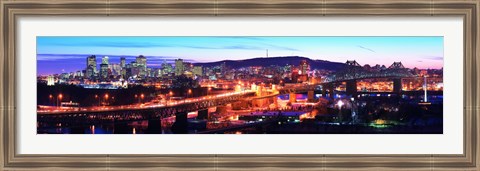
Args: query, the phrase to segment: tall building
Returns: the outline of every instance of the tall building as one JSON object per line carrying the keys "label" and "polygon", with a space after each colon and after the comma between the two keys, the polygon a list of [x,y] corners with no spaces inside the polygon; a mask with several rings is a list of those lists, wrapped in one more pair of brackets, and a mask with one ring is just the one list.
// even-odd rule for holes
{"label": "tall building", "polygon": [[193,71],[193,64],[189,62],[185,62],[183,63],[184,69],[183,67],[184,71]]}
{"label": "tall building", "polygon": [[47,78],[47,86],[54,86],[55,85],[54,76],[53,75],[49,75]]}
{"label": "tall building", "polygon": [[84,76],[82,71],[76,71],[76,75],[75,73],[76,77],[83,77]]}
{"label": "tall building", "polygon": [[193,69],[193,74],[199,76],[203,76],[203,70],[202,66],[194,66]]}
{"label": "tall building", "polygon": [[87,78],[91,78],[95,77],[95,70],[92,66],[89,66],[86,68],[86,72],[85,77]]}
{"label": "tall building", "polygon": [[108,66],[109,68],[112,72],[112,74],[116,76],[121,75],[122,68],[121,67],[119,64],[112,64]]}
{"label": "tall building", "polygon": [[171,72],[172,74],[173,68],[172,64],[168,63],[164,66],[166,67],[162,67],[162,75],[170,75]]}
{"label": "tall building", "polygon": [[145,56],[141,55],[136,58],[136,60],[137,66],[139,74],[137,74],[141,77],[143,77],[147,76],[147,69],[146,64],[147,66],[146,61],[147,61]]}
{"label": "tall building", "polygon": [[94,55],[92,55],[90,56],[87,57],[86,65],[87,63],[86,70],[86,77],[91,78],[95,76],[95,73],[97,73],[96,65],[97,61],[96,63],[96,56]]}
{"label": "tall building", "polygon": [[147,68],[146,75],[149,77],[154,77],[154,71],[153,73],[152,68]]}
{"label": "tall building", "polygon": [[106,79],[108,76],[109,69],[108,68],[108,64],[104,64],[102,60],[102,64],[100,64],[100,74],[101,78]]}
{"label": "tall building", "polygon": [[122,67],[121,74],[121,78],[123,79],[127,79],[128,78],[127,75],[127,69],[131,69],[129,68],[124,67],[123,69]]}
{"label": "tall building", "polygon": [[146,62],[147,60],[145,56],[141,55],[137,57],[136,58],[136,62],[139,68],[140,67],[141,67],[145,69],[146,71]]}
{"label": "tall building", "polygon": [[185,70],[184,69],[183,59],[176,59],[175,62],[175,75],[181,75],[183,74]]}
{"label": "tall building", "polygon": [[299,74],[302,75],[306,75],[308,73],[309,69],[309,65],[307,61],[306,60],[302,60],[300,63],[300,67]]}
{"label": "tall building", "polygon": [[102,59],[102,64],[107,64],[108,66],[109,62],[108,59],[109,61],[109,57],[108,56],[104,56]]}
{"label": "tall building", "polygon": [[125,57],[121,57],[120,60],[120,66],[121,68],[125,68],[126,64],[126,58]]}

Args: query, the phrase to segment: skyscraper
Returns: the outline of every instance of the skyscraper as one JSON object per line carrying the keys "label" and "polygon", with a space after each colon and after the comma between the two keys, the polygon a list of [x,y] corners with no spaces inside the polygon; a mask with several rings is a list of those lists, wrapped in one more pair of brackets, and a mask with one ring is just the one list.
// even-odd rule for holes
{"label": "skyscraper", "polygon": [[53,75],[49,75],[47,78],[47,86],[54,86],[55,84],[55,80]]}
{"label": "skyscraper", "polygon": [[91,78],[95,76],[95,73],[97,73],[96,65],[97,61],[96,63],[96,56],[94,55],[90,55],[92,56],[88,56],[87,59],[86,64],[87,62],[86,71],[86,77]]}
{"label": "skyscraper", "polygon": [[176,59],[175,62],[175,75],[181,75],[183,74],[185,70],[184,69],[183,59]]}
{"label": "skyscraper", "polygon": [[126,62],[126,61],[125,57],[121,57],[120,60],[120,66],[121,68],[125,68]]}
{"label": "skyscraper", "polygon": [[106,78],[108,77],[108,69],[109,71],[108,66],[108,64],[104,64],[102,60],[102,64],[100,64],[100,74],[101,78],[105,79]]}
{"label": "skyscraper", "polygon": [[298,74],[302,75],[306,75],[309,70],[309,65],[307,61],[306,60],[302,60],[300,63],[300,73]]}
{"label": "skyscraper", "polygon": [[121,66],[118,64],[113,63],[108,66],[108,67],[110,71],[111,71],[114,76],[122,75],[121,74],[122,69]]}
{"label": "skyscraper", "polygon": [[199,76],[203,76],[203,70],[202,66],[194,66],[193,69],[193,74]]}
{"label": "skyscraper", "polygon": [[147,74],[146,61],[147,61],[145,56],[141,55],[136,58],[137,67],[139,72],[138,76],[143,77],[147,76]]}
{"label": "skyscraper", "polygon": [[107,64],[108,65],[109,64],[108,59],[109,61],[109,57],[108,56],[104,56],[102,59],[102,64]]}

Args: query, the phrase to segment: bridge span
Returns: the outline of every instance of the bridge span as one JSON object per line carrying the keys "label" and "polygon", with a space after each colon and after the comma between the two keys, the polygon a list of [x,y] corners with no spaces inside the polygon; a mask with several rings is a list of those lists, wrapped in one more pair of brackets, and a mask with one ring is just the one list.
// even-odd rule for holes
{"label": "bridge span", "polygon": [[78,110],[66,111],[46,111],[37,113],[37,121],[44,123],[57,123],[80,124],[88,124],[131,121],[148,120],[149,122],[149,128],[155,129],[160,128],[161,119],[169,117],[175,116],[176,120],[174,126],[176,125],[176,129],[172,131],[178,131],[175,133],[186,133],[187,125],[187,112],[198,111],[199,113],[199,117],[206,117],[205,112],[208,117],[208,108],[218,106],[220,106],[235,102],[246,97],[252,96],[256,93],[252,91],[246,91],[244,92],[237,92],[222,96],[216,96],[212,98],[200,98],[200,100],[191,100],[168,106],[163,105],[137,106],[119,106],[101,110],[95,110],[92,108],[86,108]]}

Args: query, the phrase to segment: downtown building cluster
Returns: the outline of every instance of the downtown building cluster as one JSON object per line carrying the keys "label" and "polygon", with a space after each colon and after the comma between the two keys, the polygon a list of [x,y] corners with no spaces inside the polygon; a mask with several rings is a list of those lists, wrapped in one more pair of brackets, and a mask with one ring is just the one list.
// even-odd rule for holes
{"label": "downtown building cluster", "polygon": [[[312,67],[310,62],[316,62],[311,60],[297,58],[297,62],[289,62],[288,64],[272,63],[269,65],[256,65],[257,63],[242,64],[242,66],[228,65],[224,61],[204,64],[195,64],[186,62],[182,59],[176,59],[170,63],[165,60],[159,65],[151,65],[156,67],[147,67],[147,57],[140,55],[129,61],[124,57],[120,57],[119,63],[111,63],[109,57],[105,56],[97,61],[97,56],[92,55],[85,58],[85,69],[79,71],[39,77],[39,81],[46,81],[47,85],[62,84],[69,84],[78,85],[88,88],[108,88],[112,89],[121,88],[127,88],[129,84],[134,84],[148,86],[152,85],[163,88],[169,88],[182,87],[182,85],[195,85],[194,87],[232,88],[240,82],[247,86],[255,84],[270,84],[305,83],[315,84],[323,81],[338,71],[323,69]],[[389,67],[382,65],[378,65],[371,66],[367,64],[362,66],[355,61],[347,61],[343,66],[358,68],[369,73],[384,72],[382,73],[397,72],[399,68],[419,77],[428,76],[428,90],[439,90],[443,89],[443,69],[419,69],[415,68],[411,69],[405,68],[401,62],[395,62]],[[373,79],[365,79],[358,82],[357,88],[361,91],[390,91],[392,88],[391,80]],[[413,79],[404,82],[402,90],[417,90],[422,88],[423,79]],[[343,77],[359,74],[359,72],[353,72],[342,73]],[[187,78],[186,82],[177,82],[179,76]],[[339,85],[337,89],[341,90],[346,85]]]}

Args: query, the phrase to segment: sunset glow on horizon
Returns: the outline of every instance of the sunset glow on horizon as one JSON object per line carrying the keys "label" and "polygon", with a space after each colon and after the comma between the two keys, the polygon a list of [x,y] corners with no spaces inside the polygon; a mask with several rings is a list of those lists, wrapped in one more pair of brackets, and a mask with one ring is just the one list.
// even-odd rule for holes
{"label": "sunset glow on horizon", "polygon": [[362,65],[368,64],[373,65],[378,64],[388,66],[394,62],[402,62],[404,66],[409,68],[438,69],[443,68],[444,50],[444,41],[442,36],[400,37],[323,37],[213,37],[192,36],[156,37],[126,37],[122,36],[110,37],[103,37],[97,36],[93,37],[41,36],[37,38],[37,74],[46,74],[75,71],[85,69],[85,58],[89,55],[110,56],[110,60],[114,63],[118,63],[120,57],[134,58],[139,55],[147,56],[148,66],[155,67],[166,61],[170,62],[174,59],[179,58],[195,63],[200,62],[212,62],[226,60],[240,60],[267,56],[267,49],[269,57],[286,56],[301,56],[316,60],[324,60],[343,63],[348,60],[355,60]]}

